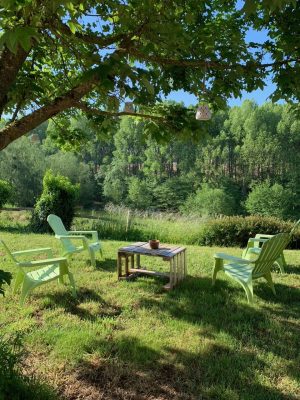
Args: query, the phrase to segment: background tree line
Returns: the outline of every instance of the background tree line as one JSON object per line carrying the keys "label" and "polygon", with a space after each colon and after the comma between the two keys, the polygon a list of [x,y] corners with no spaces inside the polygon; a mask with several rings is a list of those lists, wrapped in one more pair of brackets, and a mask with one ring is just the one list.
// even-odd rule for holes
{"label": "background tree line", "polygon": [[[207,132],[191,140],[174,137],[170,140],[163,141],[164,133],[160,132],[161,141],[157,142],[145,129],[145,122],[132,117],[123,117],[120,123],[109,127],[109,134],[102,135],[102,128],[98,129],[85,117],[69,119],[64,136],[61,131],[62,127],[52,122],[42,125],[27,137],[18,140],[0,153],[0,179],[8,181],[14,188],[12,201],[19,206],[32,206],[41,192],[43,175],[47,169],[68,177],[72,183],[81,183],[78,204],[85,207],[92,206],[95,201],[103,205],[108,201],[138,209],[169,210],[200,215],[212,215],[255,214],[276,216],[282,218],[297,218],[300,213],[300,121],[288,106],[267,103],[261,106],[246,100],[241,107],[235,107],[216,113],[207,126]],[[73,149],[63,140],[71,132],[87,139]]]}

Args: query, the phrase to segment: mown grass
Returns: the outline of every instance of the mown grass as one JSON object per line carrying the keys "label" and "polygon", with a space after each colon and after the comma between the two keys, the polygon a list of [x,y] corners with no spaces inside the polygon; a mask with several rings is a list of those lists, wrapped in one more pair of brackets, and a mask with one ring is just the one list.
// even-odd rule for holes
{"label": "mown grass", "polygon": [[[98,258],[96,270],[86,262],[86,255],[82,253],[72,258],[71,265],[78,288],[78,297],[74,300],[68,287],[53,283],[36,289],[22,308],[18,305],[19,295],[13,295],[9,287],[5,298],[0,300],[0,330],[4,334],[22,333],[27,352],[25,360],[25,372],[37,375],[58,392],[58,398],[95,400],[102,399],[166,400],[171,399],[248,399],[298,399],[300,395],[299,345],[300,317],[300,251],[286,250],[287,274],[273,273],[277,294],[275,298],[265,282],[259,280],[255,284],[255,304],[248,305],[243,290],[223,274],[219,274],[216,288],[211,288],[212,253],[225,249],[194,246],[188,246],[188,278],[171,292],[163,292],[163,280],[150,278],[140,278],[131,282],[117,281],[116,270],[116,251],[125,242],[115,241],[103,241],[104,259]],[[0,237],[5,240],[12,250],[50,246],[60,255],[59,243],[51,236],[19,233],[6,231],[0,232]],[[167,265],[154,258],[145,258],[143,263],[152,268],[167,269]],[[15,266],[1,253],[1,268],[15,272]],[[228,247],[227,252],[238,255],[242,250]]]}

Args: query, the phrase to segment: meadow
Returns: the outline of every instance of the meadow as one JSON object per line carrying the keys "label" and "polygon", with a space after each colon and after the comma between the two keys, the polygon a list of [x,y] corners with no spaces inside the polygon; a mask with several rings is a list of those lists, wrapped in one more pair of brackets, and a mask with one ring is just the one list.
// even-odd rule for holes
{"label": "meadow", "polygon": [[[288,266],[285,275],[275,271],[273,275],[277,294],[276,298],[263,280],[256,281],[254,288],[255,300],[253,305],[248,304],[244,292],[239,285],[220,273],[215,287],[210,286],[214,252],[225,251],[234,255],[241,255],[241,248],[202,247],[193,245],[187,245],[188,263],[188,277],[171,292],[163,292],[163,280],[156,278],[139,278],[134,281],[117,281],[116,268],[116,251],[125,241],[103,240],[103,258],[98,255],[96,268],[91,267],[84,252],[72,258],[70,265],[76,281],[78,296],[74,299],[69,288],[54,282],[36,289],[30,296],[23,307],[18,306],[19,294],[13,295],[11,288],[7,288],[5,298],[0,298],[0,333],[6,337],[20,334],[24,345],[23,372],[34,376],[47,385],[53,399],[97,399],[168,400],[231,399],[263,400],[274,399],[295,400],[300,398],[300,364],[299,343],[300,321],[300,252],[296,250],[285,250]],[[61,251],[58,241],[51,234],[38,235],[26,231],[27,215],[7,212],[1,221],[1,237],[12,250],[50,246],[58,256]],[[150,268],[166,269],[167,265],[151,257],[141,261]],[[16,269],[1,250],[1,267],[14,273]]]}

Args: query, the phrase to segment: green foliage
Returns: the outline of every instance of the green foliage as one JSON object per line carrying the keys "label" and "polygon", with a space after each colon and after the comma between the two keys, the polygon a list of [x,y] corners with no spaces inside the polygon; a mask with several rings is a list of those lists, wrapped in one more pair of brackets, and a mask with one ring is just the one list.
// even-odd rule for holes
{"label": "green foliage", "polygon": [[235,204],[235,200],[232,196],[228,195],[224,189],[220,188],[212,188],[207,185],[203,185],[196,193],[189,196],[185,203],[181,206],[181,211],[186,214],[192,214],[200,216],[210,216],[227,215],[231,215],[234,213],[236,205]]}
{"label": "green foliage", "polygon": [[289,188],[284,188],[281,184],[276,183],[272,186],[268,180],[259,184],[254,185],[251,192],[250,192],[246,201],[245,206],[248,212],[253,215],[270,216],[286,219],[293,216],[294,194]]}
{"label": "green foliage", "polygon": [[[36,1],[19,1],[1,0],[0,50],[5,49],[2,53],[1,69],[5,75],[14,74],[12,81],[16,83],[5,88],[2,114],[17,117],[28,113],[33,102],[40,107],[56,104],[58,108],[53,113],[63,111],[65,120],[75,115],[72,102],[65,101],[56,103],[56,99],[64,99],[71,88],[80,87],[77,101],[84,95],[86,103],[93,105],[98,112],[89,114],[89,120],[98,121],[102,131],[108,136],[115,122],[120,103],[126,99],[131,99],[138,111],[152,114],[145,126],[145,133],[163,142],[174,135],[195,138],[208,132],[210,124],[195,122],[194,110],[175,105],[163,104],[157,101],[175,91],[183,90],[209,102],[214,110],[226,107],[226,99],[239,96],[244,90],[249,91],[264,87],[270,76],[277,87],[273,95],[274,102],[280,98],[298,103],[300,95],[298,40],[291,27],[297,26],[300,12],[295,1],[282,0],[270,1],[247,1],[244,8],[238,10],[235,1],[212,1],[208,3],[192,0],[186,1],[183,8],[181,1],[177,0],[172,3],[172,7],[166,7],[164,0],[142,2],[128,1],[124,3],[116,1],[100,4],[94,1],[82,2],[50,2],[39,8]],[[78,149],[89,136],[84,130],[71,126],[56,136],[63,144]],[[248,29],[267,32],[266,39],[261,43],[248,43],[245,33]],[[28,124],[21,124],[24,134],[35,127],[31,119]],[[265,53],[275,63],[268,67],[262,65]],[[85,18],[87,14],[100,19],[101,23]],[[109,51],[121,47],[125,42],[131,45],[119,51]],[[201,91],[204,77],[207,81],[207,91]],[[27,53],[23,58],[14,56],[21,50]],[[90,93],[85,83],[98,83],[90,86]],[[103,54],[99,54],[97,46],[103,50]],[[56,33],[49,36],[49,31]]]}
{"label": "green foliage", "polygon": [[79,159],[75,154],[71,153],[67,153],[60,151],[48,157],[47,162],[49,167],[55,174],[59,174],[66,177],[70,179],[73,184],[79,184],[79,193],[77,199],[78,203],[84,207],[91,206],[95,195],[95,183],[89,165],[82,162],[81,163]]}
{"label": "green foliage", "polygon": [[8,202],[11,199],[12,195],[12,188],[10,184],[6,181],[2,180],[0,180],[0,208],[2,208],[4,204]]}
{"label": "green foliage", "polygon": [[[249,238],[254,237],[256,233],[275,234],[283,232],[289,232],[294,224],[292,223],[283,221],[277,218],[271,217],[252,216],[244,217],[235,216],[231,217],[226,217],[209,221],[206,223],[199,240],[199,245],[220,246],[225,246],[230,247],[234,246],[245,247]],[[298,232],[294,240],[289,246],[293,248],[299,248],[300,233]]]}
{"label": "green foliage", "polygon": [[152,205],[153,200],[153,196],[149,187],[149,185],[146,181],[142,181],[136,177],[132,177],[129,181],[128,186],[128,201],[132,206],[137,208],[140,209],[145,209],[143,210],[150,208],[153,204]]}
{"label": "green foliage", "polygon": [[27,376],[22,373],[22,356],[24,353],[21,337],[18,335],[6,337],[2,335],[0,337],[0,400],[41,400],[39,399],[51,400],[58,399],[53,390],[52,392],[46,385],[41,383],[35,378],[31,376]]}
{"label": "green foliage", "polygon": [[26,207],[33,206],[42,189],[42,180],[45,169],[45,156],[40,144],[32,143],[29,138],[23,137],[9,146],[8,148],[0,152],[0,178],[9,182],[14,189],[13,190],[11,201],[15,203],[16,205]]}
{"label": "green foliage", "polygon": [[51,170],[48,170],[45,175],[43,181],[43,191],[40,198],[36,204],[32,216],[31,226],[34,232],[50,232],[51,230],[47,221],[47,216],[52,213],[60,217],[65,225],[66,229],[70,229],[70,228],[74,215],[75,200],[79,190],[79,185],[73,185],[68,178],[60,175],[54,175]]}
{"label": "green foliage", "polygon": [[12,274],[9,272],[4,271],[0,269],[0,295],[3,295],[4,297],[4,292],[5,294],[3,287],[4,284],[10,285],[12,278]]}

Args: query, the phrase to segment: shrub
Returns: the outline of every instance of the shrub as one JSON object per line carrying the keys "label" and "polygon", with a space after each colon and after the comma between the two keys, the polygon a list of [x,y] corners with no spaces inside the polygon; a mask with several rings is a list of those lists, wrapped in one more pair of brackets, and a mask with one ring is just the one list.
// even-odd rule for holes
{"label": "shrub", "polygon": [[73,185],[68,178],[60,175],[54,175],[51,170],[46,172],[43,181],[43,192],[36,204],[32,215],[31,226],[34,232],[50,232],[51,230],[47,222],[47,216],[52,213],[60,217],[65,225],[66,229],[70,229],[74,215],[75,209],[75,201],[79,189],[79,185]]}
{"label": "shrub", "polygon": [[288,188],[284,188],[282,185],[278,184],[271,185],[269,181],[266,181],[261,183],[254,186],[248,196],[245,203],[246,210],[252,215],[271,216],[280,218],[284,219],[288,218],[293,217],[293,200],[294,196],[292,191]]}
{"label": "shrub", "polygon": [[12,188],[10,184],[6,181],[4,180],[0,180],[0,208],[2,208],[4,204],[8,202],[11,198],[12,194]]}
{"label": "shrub", "polygon": [[201,189],[194,194],[190,195],[186,201],[181,208],[181,212],[185,214],[192,214],[202,216],[233,215],[235,208],[235,202],[234,198],[226,193],[224,189],[220,188],[211,188],[207,185],[203,185]]}
{"label": "shrub", "polygon": [[21,339],[19,336],[5,338],[4,336],[0,336],[0,400],[36,400],[45,399],[43,400],[57,399],[57,397],[53,391],[45,385],[39,382],[33,377],[23,375],[21,369],[21,363],[23,351]]}
{"label": "shrub", "polygon": [[6,284],[10,285],[12,277],[12,274],[9,272],[4,271],[0,269],[0,295],[3,295],[4,297],[4,292],[3,285]]}
{"label": "shrub", "polygon": [[[252,216],[244,217],[234,216],[232,217],[226,217],[209,221],[205,225],[200,235],[199,244],[201,245],[218,246],[226,246],[230,247],[234,246],[245,247],[249,238],[254,237],[256,233],[275,234],[285,232],[289,232],[294,224],[291,222],[286,222],[274,217],[268,217]],[[300,248],[300,236],[299,231],[297,231],[294,240],[290,243],[290,247],[295,248]]]}

